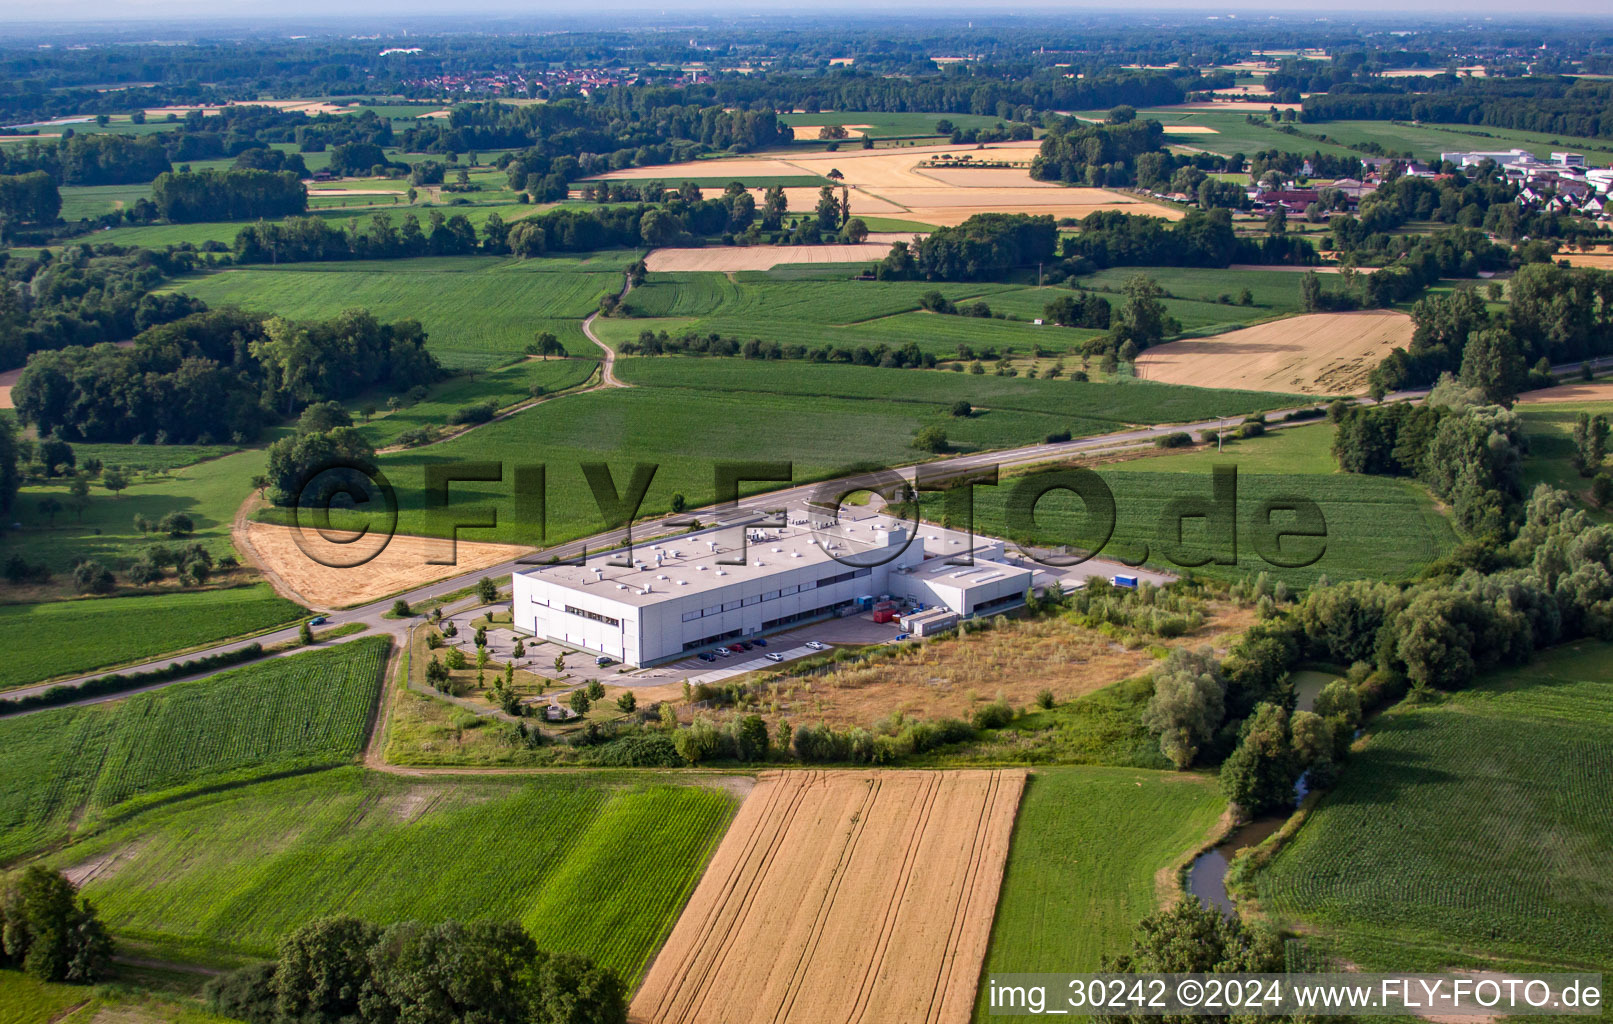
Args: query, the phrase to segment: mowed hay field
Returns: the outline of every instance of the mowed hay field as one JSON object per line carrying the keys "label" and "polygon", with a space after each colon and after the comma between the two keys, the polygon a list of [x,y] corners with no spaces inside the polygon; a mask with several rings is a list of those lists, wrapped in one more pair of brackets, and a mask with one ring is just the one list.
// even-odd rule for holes
{"label": "mowed hay field", "polygon": [[765,772],[743,807],[631,1005],[629,1019],[638,1024],[725,1024],[848,1021],[960,1024],[970,1018],[1025,773],[967,770],[944,772]]}
{"label": "mowed hay field", "polygon": [[667,933],[732,815],[738,799],[727,788],[671,784],[641,773],[576,773],[518,778],[402,778],[347,767],[214,792],[147,811],[50,858],[81,884],[126,951],[218,964],[272,956],[281,936],[323,915],[349,914],[382,924],[406,920],[519,920],[543,949],[579,953],[617,972],[630,989]]}
{"label": "mowed hay field", "polygon": [[1369,970],[1415,970],[1478,965],[1499,968],[1522,962],[1535,971],[1613,966],[1613,786],[1613,646],[1584,640],[1544,653],[1528,665],[1495,673],[1465,692],[1441,696],[1437,703],[1395,708],[1373,722],[1336,788],[1322,799],[1292,840],[1254,878],[1260,903],[1279,920],[1318,935],[1330,951]]}
{"label": "mowed hay field", "polygon": [[451,544],[447,539],[394,535],[374,558],[357,566],[343,567],[340,560],[353,557],[358,548],[374,549],[367,540],[358,539],[349,544],[327,542],[319,530],[253,522],[246,524],[240,545],[260,568],[273,575],[284,588],[294,592],[303,603],[320,608],[338,608],[372,601],[452,575],[479,570],[507,561],[533,550],[522,546],[460,540]]}
{"label": "mowed hay field", "polygon": [[656,249],[646,257],[646,270],[653,272],[719,272],[766,271],[780,264],[844,263],[879,260],[889,253],[892,241],[909,241],[913,235],[901,233],[874,233],[863,243],[805,245],[736,246]]}
{"label": "mowed hay field", "polygon": [[1363,393],[1371,370],[1395,348],[1409,346],[1414,328],[1408,315],[1396,312],[1358,312],[1304,315],[1237,330],[1211,338],[1182,340],[1153,347],[1141,354],[1136,363],[1137,374],[1145,379],[1210,388],[1233,388],[1327,395]]}

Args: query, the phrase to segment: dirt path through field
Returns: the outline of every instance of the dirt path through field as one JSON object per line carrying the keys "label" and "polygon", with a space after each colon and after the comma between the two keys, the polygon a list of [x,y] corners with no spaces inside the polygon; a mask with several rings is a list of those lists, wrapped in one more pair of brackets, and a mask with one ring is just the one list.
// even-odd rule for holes
{"label": "dirt path through field", "polygon": [[971,1014],[1025,772],[1016,770],[957,771],[801,771],[764,773],[745,803],[631,1005],[629,1019],[637,1024],[885,1024],[966,1024]]}

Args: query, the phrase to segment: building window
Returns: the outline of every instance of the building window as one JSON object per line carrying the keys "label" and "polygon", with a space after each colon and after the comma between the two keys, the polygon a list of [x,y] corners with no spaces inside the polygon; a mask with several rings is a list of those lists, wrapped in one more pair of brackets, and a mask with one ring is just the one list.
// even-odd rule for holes
{"label": "building window", "polygon": [[594,612],[572,606],[567,604],[564,610],[568,613],[602,623],[612,627],[620,627],[620,621],[616,619]]}

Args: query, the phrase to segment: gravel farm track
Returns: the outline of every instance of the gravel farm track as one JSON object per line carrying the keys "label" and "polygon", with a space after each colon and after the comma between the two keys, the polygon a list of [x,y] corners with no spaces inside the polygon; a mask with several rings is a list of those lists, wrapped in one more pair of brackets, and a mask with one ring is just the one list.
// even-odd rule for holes
{"label": "gravel farm track", "polygon": [[637,1024],[884,1024],[965,1024],[970,1019],[1025,776],[1020,770],[958,770],[950,771],[791,771],[762,773],[630,1006],[629,1020]]}

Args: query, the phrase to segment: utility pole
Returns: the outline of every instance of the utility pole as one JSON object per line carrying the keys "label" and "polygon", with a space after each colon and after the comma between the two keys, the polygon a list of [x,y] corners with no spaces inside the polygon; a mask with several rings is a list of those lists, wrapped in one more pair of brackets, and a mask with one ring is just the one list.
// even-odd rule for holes
{"label": "utility pole", "polygon": [[1223,451],[1224,416],[1218,418],[1218,430],[1217,434],[1218,444],[1218,455]]}

